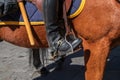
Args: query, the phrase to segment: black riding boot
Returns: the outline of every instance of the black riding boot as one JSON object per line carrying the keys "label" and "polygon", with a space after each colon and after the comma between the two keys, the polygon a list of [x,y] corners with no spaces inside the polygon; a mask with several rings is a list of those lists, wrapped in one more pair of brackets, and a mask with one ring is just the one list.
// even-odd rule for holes
{"label": "black riding boot", "polygon": [[55,48],[53,49],[58,49],[58,51],[66,53],[70,51],[71,51],[71,47],[70,44],[72,45],[73,49],[77,47],[81,42],[81,40],[79,39],[70,39],[74,41],[70,41],[71,43],[69,44],[64,38],[65,32],[64,25],[61,26],[61,24],[59,24],[59,20],[60,22],[58,15],[59,4],[59,0],[42,0],[44,1],[43,4],[43,10],[44,20],[46,24],[46,28],[47,36],[50,47]]}

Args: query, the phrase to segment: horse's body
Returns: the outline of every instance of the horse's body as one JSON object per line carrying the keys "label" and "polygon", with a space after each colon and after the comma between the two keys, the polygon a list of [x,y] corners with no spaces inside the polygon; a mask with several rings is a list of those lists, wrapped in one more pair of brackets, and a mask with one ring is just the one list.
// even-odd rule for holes
{"label": "horse's body", "polygon": [[[73,19],[72,20],[73,26],[78,37],[82,38],[83,40],[83,46],[85,54],[85,68],[86,66],[85,79],[88,80],[102,80],[105,66],[106,62],[106,58],[107,58],[111,47],[113,47],[117,44],[119,44],[118,40],[120,40],[120,18],[120,4],[115,0],[86,0],[85,8],[84,9],[80,15]],[[19,26],[21,27],[8,26],[4,27],[4,26],[0,28],[0,39],[2,39],[17,45],[25,47],[36,48],[48,47],[45,34],[45,30],[44,26],[33,26],[33,31],[34,39],[36,42],[35,46],[30,46],[28,38],[26,34],[26,32],[25,27]]]}
{"label": "horse's body", "polygon": [[46,40],[46,36],[44,35],[46,35],[45,28],[44,26],[32,26],[33,28],[33,33],[35,44],[34,46],[31,46],[29,42],[28,36],[27,35],[25,26],[1,26],[0,31],[0,38],[13,44],[24,47],[31,48],[45,48],[46,47],[47,49],[48,45]]}

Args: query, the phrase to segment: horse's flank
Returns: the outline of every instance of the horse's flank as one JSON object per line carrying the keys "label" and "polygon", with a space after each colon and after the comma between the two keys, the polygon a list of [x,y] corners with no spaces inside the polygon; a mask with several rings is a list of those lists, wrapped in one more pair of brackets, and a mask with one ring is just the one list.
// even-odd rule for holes
{"label": "horse's flank", "polygon": [[120,33],[120,5],[114,0],[109,1],[105,0],[99,1],[100,0],[91,1],[91,2],[90,4],[88,0],[86,1],[86,5],[82,13],[77,17],[73,20],[73,22],[75,27],[74,27],[77,33],[85,39],[91,41],[95,41],[101,39],[103,37],[108,37],[112,39],[113,38],[114,40],[114,38],[119,36],[120,35],[119,31]]}
{"label": "horse's flank", "polygon": [[6,41],[19,46],[30,48],[41,48],[42,47],[43,48],[48,47],[48,43],[47,42],[46,37],[45,34],[46,36],[45,27],[43,26],[32,26],[32,30],[34,38],[35,44],[34,46],[31,46],[27,35],[25,26],[1,26],[0,31],[0,38]]}

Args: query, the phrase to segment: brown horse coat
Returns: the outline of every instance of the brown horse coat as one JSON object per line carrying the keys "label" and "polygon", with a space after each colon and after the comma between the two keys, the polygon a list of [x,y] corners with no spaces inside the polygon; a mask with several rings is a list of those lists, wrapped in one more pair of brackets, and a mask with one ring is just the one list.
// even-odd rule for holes
{"label": "brown horse coat", "polygon": [[[88,80],[102,80],[103,77],[106,60],[109,53],[111,47],[116,46],[114,45],[119,44],[118,40],[120,40],[120,4],[115,0],[86,0],[85,8],[84,9],[80,15],[73,19],[71,19],[73,24],[73,26],[78,37],[82,38],[83,40],[83,46],[85,54],[85,68],[86,66],[85,79]],[[1,26],[0,29],[0,38],[7,41],[20,46],[29,47],[33,47],[29,45],[29,41],[27,35],[25,35],[26,33],[25,27],[21,26],[16,27],[12,26]],[[42,26],[33,26],[33,31],[34,39],[36,44],[35,44],[34,48],[43,47],[47,47],[47,43],[45,35],[45,28]]]}

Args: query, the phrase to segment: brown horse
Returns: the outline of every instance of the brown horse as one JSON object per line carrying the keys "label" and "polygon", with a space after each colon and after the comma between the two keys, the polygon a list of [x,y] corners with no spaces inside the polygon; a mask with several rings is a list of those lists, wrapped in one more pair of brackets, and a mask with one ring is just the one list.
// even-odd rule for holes
{"label": "brown horse", "polygon": [[[103,78],[104,70],[107,58],[111,48],[117,46],[115,45],[119,44],[120,36],[120,5],[118,1],[114,0],[86,0],[86,3],[84,9],[81,14],[71,20],[76,33],[78,37],[82,38],[83,42],[84,55],[85,59],[85,65],[86,69],[85,74],[85,79],[88,80],[102,80]],[[33,36],[34,34],[35,45],[33,46],[30,45],[28,38],[26,34],[26,31],[24,26],[1,26],[0,29],[0,39],[2,39],[16,45],[24,47],[33,48],[44,48],[48,47],[46,38],[45,33],[45,27],[43,26],[32,26]],[[37,1],[39,0],[34,0]]]}

